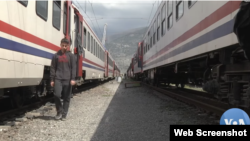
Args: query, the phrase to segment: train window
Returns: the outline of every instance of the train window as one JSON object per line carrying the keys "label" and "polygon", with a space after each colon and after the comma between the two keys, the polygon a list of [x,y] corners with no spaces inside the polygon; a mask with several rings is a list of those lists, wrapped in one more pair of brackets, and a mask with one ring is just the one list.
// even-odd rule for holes
{"label": "train window", "polygon": [[93,43],[92,47],[91,51],[92,49],[92,51],[93,56],[95,52],[94,53],[95,45],[95,40],[93,36],[92,35],[93,38],[92,43]]}
{"label": "train window", "polygon": [[153,44],[155,44],[156,32],[156,21],[154,21],[153,32]]}
{"label": "train window", "polygon": [[99,58],[100,52],[100,47],[98,43],[97,54],[98,59]]}
{"label": "train window", "polygon": [[148,43],[147,52],[149,50],[150,38],[150,30],[148,33]]}
{"label": "train window", "polygon": [[53,26],[60,31],[60,25],[61,21],[60,23],[61,19],[61,2],[59,1],[54,1],[53,4],[53,9],[52,22]]}
{"label": "train window", "polygon": [[158,15],[158,20],[157,25],[158,23],[157,28],[157,42],[160,38],[160,23],[161,25],[160,16],[160,12]]}
{"label": "train window", "polygon": [[165,35],[166,27],[165,21],[166,13],[166,9],[165,4],[164,4],[161,11],[162,19],[161,17],[162,21],[162,24],[161,22],[162,27],[161,34],[163,37]]}
{"label": "train window", "polygon": [[97,50],[97,57],[100,58],[99,56],[100,54],[100,47],[98,43]]}
{"label": "train window", "polygon": [[173,1],[168,1],[168,29],[170,29],[172,27],[173,23]]}
{"label": "train window", "polygon": [[97,58],[97,48],[98,46],[96,41],[95,51],[95,55]]}
{"label": "train window", "polygon": [[100,45],[98,45],[98,58],[100,58]]}
{"label": "train window", "polygon": [[18,0],[16,0],[24,6],[27,7],[28,3],[28,1]]}
{"label": "train window", "polygon": [[48,15],[48,1],[36,1],[36,14],[44,20],[47,21]]}
{"label": "train window", "polygon": [[93,49],[92,47],[93,51],[94,52],[92,52],[94,56],[95,54],[95,41],[93,37]]}
{"label": "train window", "polygon": [[93,53],[96,57],[96,41],[94,39],[94,48]]}
{"label": "train window", "polygon": [[86,38],[87,33],[86,35],[86,29],[84,27],[84,35],[83,36],[84,40],[83,38],[84,46],[85,50],[86,48],[86,40],[87,36]]}
{"label": "train window", "polygon": [[193,1],[188,1],[188,7],[191,8],[194,4],[194,2],[195,4],[197,0],[191,0]]}
{"label": "train window", "polygon": [[100,45],[100,59],[102,59],[102,49]]}
{"label": "train window", "polygon": [[100,46],[100,58],[102,61],[102,48]]}
{"label": "train window", "polygon": [[152,46],[152,40],[153,30],[152,32],[153,27],[152,25],[151,29],[150,42],[150,49]]}
{"label": "train window", "polygon": [[104,61],[103,57],[104,59],[104,51],[102,47],[101,49],[101,59]]}
{"label": "train window", "polygon": [[81,34],[82,32],[81,37],[82,37],[81,40],[81,44],[83,48],[84,45],[84,31],[83,33],[84,27],[82,25]]}
{"label": "train window", "polygon": [[102,50],[101,45],[100,47],[99,45],[100,50],[99,48],[99,57],[101,60]]}
{"label": "train window", "polygon": [[94,46],[93,41],[93,37],[91,35],[91,47],[90,50],[92,54],[93,52],[93,44]]}
{"label": "train window", "polygon": [[98,57],[98,43],[96,41],[96,47],[95,54],[96,52],[96,57]]}
{"label": "train window", "polygon": [[66,36],[66,27],[67,23],[66,25],[67,17],[67,6],[65,1],[64,8],[63,21],[63,32]]}
{"label": "train window", "polygon": [[82,35],[82,22],[80,22],[80,25],[79,34]]}
{"label": "train window", "polygon": [[183,16],[184,12],[184,2],[183,1],[179,1],[177,2],[176,0],[176,20],[178,20]]}
{"label": "train window", "polygon": [[80,37],[80,44],[82,44],[82,22],[80,22],[80,27],[79,31]]}
{"label": "train window", "polygon": [[97,43],[96,48],[96,56],[98,57],[99,46],[97,41],[96,45]]}
{"label": "train window", "polygon": [[71,7],[69,7],[69,19],[68,30],[69,28],[68,33],[70,36],[71,34]]}
{"label": "train window", "polygon": [[90,50],[90,33],[88,31],[88,37],[87,35],[88,39],[88,45],[87,48],[89,52]]}

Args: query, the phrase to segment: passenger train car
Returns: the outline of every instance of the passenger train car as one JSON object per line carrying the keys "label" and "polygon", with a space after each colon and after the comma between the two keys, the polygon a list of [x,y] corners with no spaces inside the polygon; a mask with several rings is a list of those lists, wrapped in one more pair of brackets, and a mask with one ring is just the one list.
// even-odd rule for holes
{"label": "passenger train car", "polygon": [[[66,1],[0,1],[1,16],[0,17],[0,63],[2,67],[0,70],[0,99],[7,97],[9,97],[16,107],[21,107],[27,98],[35,97],[38,98],[52,93],[53,89],[50,85],[50,68],[52,56],[55,53],[60,50],[60,40],[65,37],[70,40],[70,46],[69,50],[74,54],[77,65],[77,87],[85,83],[97,80],[112,79],[115,77],[115,70],[112,70],[115,63],[111,56],[103,46],[101,42],[85,20],[77,7],[70,1]],[[116,71],[119,75],[120,71],[116,66]],[[104,74],[109,70],[110,74]],[[107,64],[111,67],[109,69]]]}
{"label": "passenger train car", "polygon": [[[133,74],[135,78],[142,80],[148,80],[150,84],[157,86],[159,83],[172,84],[182,88],[188,83],[202,86],[204,90],[213,95],[220,100],[226,101],[235,106],[246,108],[250,108],[250,90],[249,92],[250,71],[249,52],[246,52],[250,46],[244,48],[240,45],[238,40],[240,36],[236,36],[237,27],[235,27],[236,19],[236,15],[240,27],[241,25],[243,31],[248,29],[248,33],[250,25],[244,27],[245,20],[243,15],[238,15],[240,8],[241,1],[162,1],[157,10],[146,33],[140,42],[135,56],[132,60],[131,65],[127,71],[128,75]],[[249,44],[246,39],[243,44]],[[245,11],[245,17],[248,17]],[[242,31],[237,34],[243,34]],[[239,13],[244,15],[244,12]],[[247,3],[242,2],[243,5]]]}

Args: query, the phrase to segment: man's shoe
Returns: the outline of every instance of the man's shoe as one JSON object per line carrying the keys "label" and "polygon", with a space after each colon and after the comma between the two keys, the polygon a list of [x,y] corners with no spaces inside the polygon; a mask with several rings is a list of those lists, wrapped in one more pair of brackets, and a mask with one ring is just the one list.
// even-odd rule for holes
{"label": "man's shoe", "polygon": [[62,118],[61,120],[64,121],[66,120],[66,114],[65,116],[63,113]]}
{"label": "man's shoe", "polygon": [[62,114],[61,113],[57,113],[57,115],[55,117],[56,120],[60,120],[62,118]]}

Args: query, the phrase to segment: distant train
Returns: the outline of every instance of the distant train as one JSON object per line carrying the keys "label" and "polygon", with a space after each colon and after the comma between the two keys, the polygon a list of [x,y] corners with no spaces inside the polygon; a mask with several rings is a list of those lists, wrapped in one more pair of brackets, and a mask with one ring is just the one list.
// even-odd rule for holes
{"label": "distant train", "polygon": [[[162,1],[156,12],[142,41],[138,43],[137,51],[132,59],[129,67],[127,71],[127,75],[132,78],[142,80],[154,85],[158,86],[158,84],[163,83],[167,85],[174,84],[178,87],[184,88],[185,84],[201,85],[205,91],[213,95],[220,100],[225,101],[236,107],[250,108],[250,93],[249,89],[250,83],[250,63],[249,42],[250,22],[249,15],[250,10],[249,3],[245,3],[240,1]],[[243,43],[244,47],[240,45],[238,40],[242,40]],[[240,6],[244,7],[239,14]],[[243,38],[243,31],[245,35]]]}
{"label": "distant train", "polygon": [[98,80],[112,79],[120,74],[120,70],[115,61],[104,47],[93,31],[84,19],[78,8],[70,1],[0,1],[1,16],[0,17],[0,63],[2,67],[0,70],[0,99],[6,98],[10,98],[16,107],[22,106],[25,100],[34,96],[38,98],[54,92],[50,85],[50,66],[53,53],[54,55],[60,48],[60,40],[65,37],[71,41],[70,50],[75,56],[77,65],[77,87],[85,83]]}

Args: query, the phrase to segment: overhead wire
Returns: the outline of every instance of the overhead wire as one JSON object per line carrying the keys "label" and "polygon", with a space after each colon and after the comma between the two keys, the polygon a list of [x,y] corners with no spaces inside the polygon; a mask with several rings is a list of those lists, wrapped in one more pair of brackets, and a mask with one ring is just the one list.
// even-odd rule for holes
{"label": "overhead wire", "polygon": [[[90,20],[90,21],[93,25],[93,29],[96,34],[97,32],[96,33],[97,30],[95,28],[95,27],[92,21]],[[79,4],[77,0],[73,0],[72,2],[76,1],[80,7],[81,10],[84,11],[83,9],[81,5]],[[85,15],[90,19],[89,17],[88,14],[87,14],[84,12],[82,12],[86,14]]]}
{"label": "overhead wire", "polygon": [[100,34],[103,32],[101,30],[99,24],[96,18],[95,13],[93,8],[92,3],[91,3],[88,1],[91,5],[92,10],[94,14],[97,24],[99,28]]}
{"label": "overhead wire", "polygon": [[151,10],[150,15],[148,19],[148,23],[147,24],[149,23],[150,19],[154,6],[155,2],[154,2]]}

